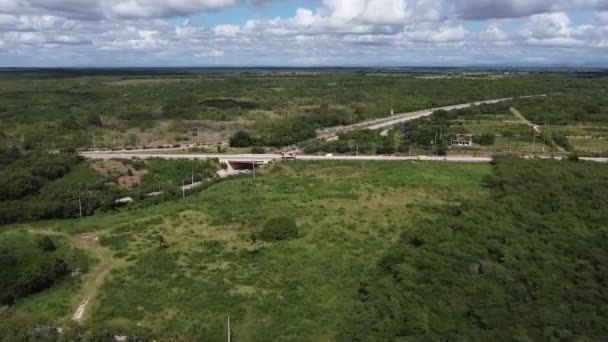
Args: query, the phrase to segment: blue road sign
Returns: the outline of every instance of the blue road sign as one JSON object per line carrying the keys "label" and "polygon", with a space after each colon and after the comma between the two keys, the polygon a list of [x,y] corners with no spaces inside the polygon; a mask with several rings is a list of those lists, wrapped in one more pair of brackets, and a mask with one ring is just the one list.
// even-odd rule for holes
{"label": "blue road sign", "polygon": [[403,134],[407,137],[409,137],[410,131],[410,123],[409,121],[405,121],[403,124]]}

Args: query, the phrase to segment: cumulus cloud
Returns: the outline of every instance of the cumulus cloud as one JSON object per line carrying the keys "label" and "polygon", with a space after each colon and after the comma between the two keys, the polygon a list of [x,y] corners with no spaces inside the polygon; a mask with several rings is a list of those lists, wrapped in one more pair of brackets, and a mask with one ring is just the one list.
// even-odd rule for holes
{"label": "cumulus cloud", "polygon": [[45,12],[70,18],[88,20],[98,20],[112,18],[166,18],[174,16],[188,16],[203,11],[212,11],[235,5],[239,0],[0,0],[0,13],[36,13]]}
{"label": "cumulus cloud", "polygon": [[[189,16],[202,11],[217,11],[233,5],[255,6],[257,11],[264,11],[270,0],[0,0],[0,66],[7,60],[33,64],[46,62],[45,55],[70,65],[74,61],[95,64],[163,65],[211,63],[270,65],[339,64],[358,64],[431,62],[472,64],[476,61],[488,63],[506,60],[574,60],[573,54],[586,60],[606,60],[608,45],[608,10],[608,0],[452,0],[319,0],[309,2],[317,7],[301,8],[272,19],[259,14],[239,25],[222,23],[209,26],[199,18]],[[573,9],[583,9],[574,20],[569,17]],[[478,21],[479,25],[469,25],[470,20]]]}
{"label": "cumulus cloud", "polygon": [[234,5],[237,0],[110,0],[106,2],[105,6],[111,13],[120,17],[132,18],[145,17],[160,17],[183,16],[202,11],[215,10]]}
{"label": "cumulus cloud", "polygon": [[210,51],[206,51],[195,53],[195,57],[204,58],[218,58],[224,56],[224,51],[214,49]]}
{"label": "cumulus cloud", "polygon": [[453,5],[457,14],[463,19],[472,20],[481,20],[495,18],[517,18],[529,16],[534,14],[545,13],[555,11],[567,5],[567,0],[503,0],[499,1],[493,0],[455,0]]}
{"label": "cumulus cloud", "polygon": [[240,26],[236,25],[217,25],[213,30],[214,34],[217,36],[228,37],[232,37],[237,35],[240,31]]}

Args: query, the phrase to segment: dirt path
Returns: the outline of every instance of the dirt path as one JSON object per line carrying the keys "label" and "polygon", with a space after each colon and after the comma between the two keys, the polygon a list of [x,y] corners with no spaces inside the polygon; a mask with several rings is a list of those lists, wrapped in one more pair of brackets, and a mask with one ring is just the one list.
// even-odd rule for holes
{"label": "dirt path", "polygon": [[97,235],[92,233],[86,234],[81,234],[72,236],[59,232],[40,229],[30,229],[31,233],[41,234],[55,236],[62,236],[68,238],[71,242],[73,247],[83,250],[94,256],[97,260],[97,264],[84,276],[83,286],[74,297],[79,299],[78,306],[74,308],[74,313],[71,317],[72,321],[81,322],[87,317],[87,309],[92,301],[95,299],[99,289],[108,275],[111,269],[115,267],[117,262],[110,250],[101,246],[98,241]]}
{"label": "dirt path", "polygon": [[95,299],[99,289],[113,267],[115,266],[116,262],[111,251],[103,247],[99,243],[96,234],[82,234],[71,237],[72,241],[75,247],[85,250],[94,255],[99,260],[95,266],[86,276],[84,284],[77,297],[81,299],[77,308],[72,317],[72,321],[81,322],[86,317],[87,309],[91,301]]}
{"label": "dirt path", "polygon": [[524,116],[520,111],[515,108],[511,107],[510,109],[514,116],[518,118],[521,122],[530,127],[537,133],[540,134],[541,130],[540,126],[536,125],[535,125]]}
{"label": "dirt path", "polygon": [[[510,109],[514,116],[518,118],[521,122],[532,128],[537,134],[541,134],[542,130],[541,131],[541,126],[537,125],[536,125],[527,119],[520,111],[515,108],[511,107]],[[566,152],[564,148],[556,144],[553,140],[554,139],[548,138],[551,140],[551,144],[557,148],[559,152]]]}

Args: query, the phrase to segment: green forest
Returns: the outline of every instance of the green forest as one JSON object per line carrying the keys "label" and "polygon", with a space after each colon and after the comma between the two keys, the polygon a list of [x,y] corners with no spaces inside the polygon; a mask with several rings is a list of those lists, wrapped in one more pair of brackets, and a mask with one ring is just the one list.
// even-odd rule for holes
{"label": "green forest", "polygon": [[608,238],[608,193],[604,190],[608,184],[607,166],[570,161],[527,161],[512,159],[498,159],[494,164],[492,174],[483,181],[493,196],[484,200],[466,199],[438,208],[435,217],[420,221],[405,230],[399,242],[378,263],[376,272],[362,281],[358,291],[359,303],[355,314],[343,335],[344,340],[355,341],[422,340],[509,340],[528,341],[551,340],[596,340],[607,333],[608,315],[605,309],[608,298],[608,253],[604,247]]}

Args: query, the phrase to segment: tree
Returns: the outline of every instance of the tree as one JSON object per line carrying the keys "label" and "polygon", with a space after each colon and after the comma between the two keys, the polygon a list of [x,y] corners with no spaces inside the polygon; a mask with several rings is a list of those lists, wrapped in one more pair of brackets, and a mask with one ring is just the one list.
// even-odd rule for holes
{"label": "tree", "polygon": [[261,238],[266,241],[280,241],[294,239],[298,237],[299,235],[298,227],[293,219],[288,217],[277,217],[269,220],[266,224],[260,235]]}
{"label": "tree", "polygon": [[251,153],[256,154],[262,154],[266,153],[266,152],[265,148],[257,146],[253,146],[251,150]]}
{"label": "tree", "polygon": [[446,156],[448,153],[449,149],[447,145],[443,144],[439,144],[434,148],[436,148],[436,152],[438,156]]}
{"label": "tree", "polygon": [[233,147],[248,147],[252,146],[253,140],[251,136],[248,132],[244,131],[237,131],[230,139],[230,146]]}
{"label": "tree", "polygon": [[41,249],[45,252],[49,252],[54,251],[56,250],[56,246],[55,244],[50,237],[46,236],[45,236],[41,238],[38,243],[38,247]]}
{"label": "tree", "polygon": [[68,130],[73,130],[78,129],[80,125],[79,124],[76,118],[72,115],[68,115],[66,118],[65,117],[61,123],[61,125],[62,127]]}
{"label": "tree", "polygon": [[100,116],[97,114],[91,113],[87,118],[87,122],[91,125],[97,127],[102,127],[103,125],[103,123]]}
{"label": "tree", "polygon": [[475,142],[481,145],[486,146],[494,145],[496,137],[495,134],[491,133],[485,133],[480,136],[474,138]]}
{"label": "tree", "polygon": [[165,239],[163,235],[158,235],[159,247],[161,250],[164,249],[168,248],[169,245],[168,244]]}

